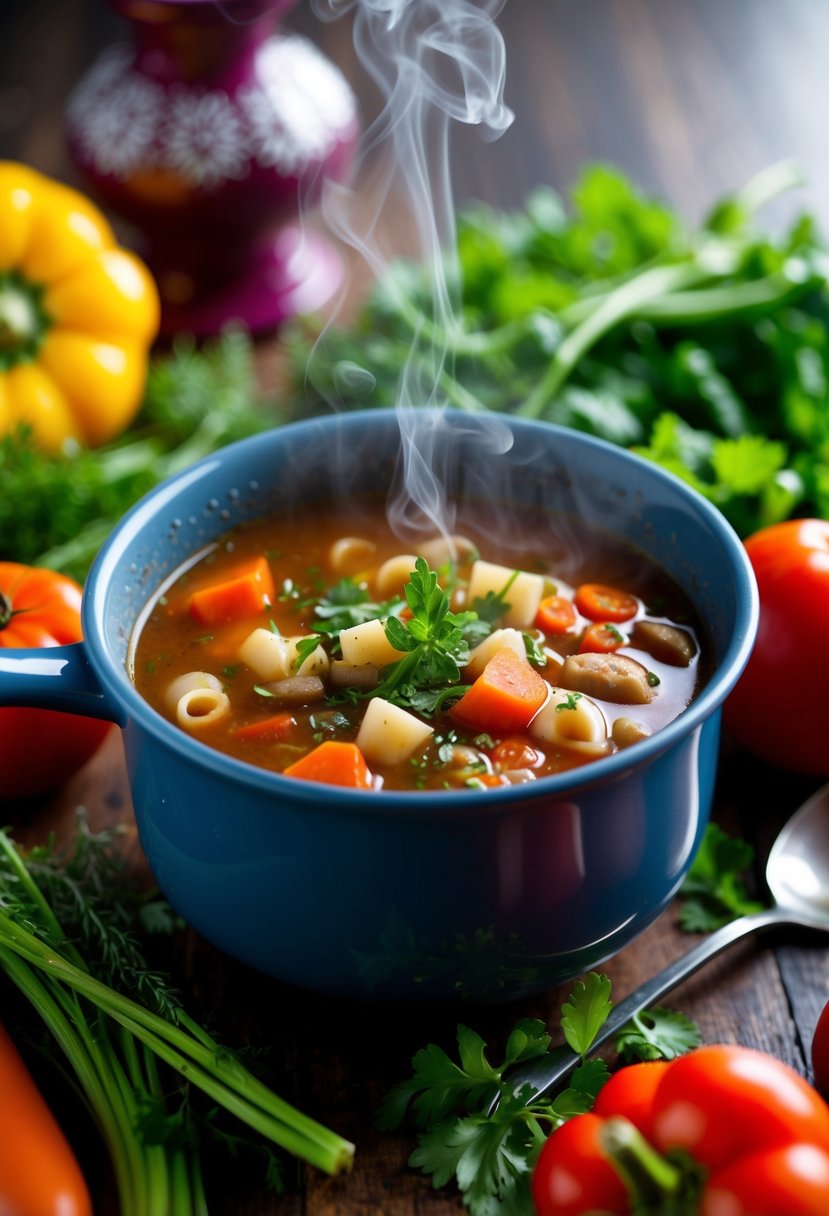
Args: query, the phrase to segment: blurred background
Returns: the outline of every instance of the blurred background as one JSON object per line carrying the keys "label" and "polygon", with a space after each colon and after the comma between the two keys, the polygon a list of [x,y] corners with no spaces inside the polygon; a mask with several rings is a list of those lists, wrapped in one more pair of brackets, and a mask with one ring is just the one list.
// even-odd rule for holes
{"label": "blurred background", "polygon": [[[521,204],[529,188],[543,181],[565,190],[586,160],[612,160],[648,190],[658,192],[696,220],[718,193],[735,187],[768,163],[783,156],[797,158],[809,173],[808,203],[819,214],[826,215],[829,180],[825,118],[829,7],[817,0],[635,0],[508,0],[498,20],[507,46],[506,100],[517,116],[513,125],[495,144],[483,143],[474,130],[458,130],[453,137],[453,182],[458,203],[474,198],[506,206]],[[127,23],[102,0],[2,0],[0,7],[0,156],[23,160],[47,172],[70,176],[61,115],[68,93],[104,46],[129,36]],[[302,2],[284,16],[283,25],[312,37],[343,71],[368,114],[377,99],[352,49],[348,17],[330,24],[320,23]]]}

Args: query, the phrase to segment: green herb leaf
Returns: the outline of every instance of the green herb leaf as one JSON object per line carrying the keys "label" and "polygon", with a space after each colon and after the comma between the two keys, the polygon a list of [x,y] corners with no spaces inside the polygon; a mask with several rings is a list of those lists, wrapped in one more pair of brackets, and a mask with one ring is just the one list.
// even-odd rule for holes
{"label": "green herb leaf", "polygon": [[702,1040],[698,1025],[679,1012],[657,1007],[635,1015],[617,1035],[615,1041],[616,1050],[625,1061],[671,1060],[699,1046]]}
{"label": "green herb leaf", "polygon": [[582,1056],[587,1054],[599,1030],[606,1020],[612,1008],[610,979],[606,976],[591,971],[585,981],[578,981],[573,988],[568,1001],[563,1005],[561,1024],[566,1041],[573,1050]]}
{"label": "green herb leaf", "polygon": [[749,898],[743,875],[753,862],[754,852],[752,846],[742,839],[729,836],[718,824],[710,823],[707,827],[703,840],[680,890],[679,923],[685,932],[710,932],[745,914],[760,910],[763,905],[759,901]]}

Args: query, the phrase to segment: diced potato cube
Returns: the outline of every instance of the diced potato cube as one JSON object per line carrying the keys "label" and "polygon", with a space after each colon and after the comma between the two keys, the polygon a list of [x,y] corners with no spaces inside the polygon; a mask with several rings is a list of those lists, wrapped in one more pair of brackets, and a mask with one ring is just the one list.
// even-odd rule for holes
{"label": "diced potato cube", "polygon": [[295,667],[295,663],[298,656],[298,644],[310,635],[303,635],[286,639],[289,662],[289,674],[301,676],[318,676],[323,678],[327,675],[330,664],[329,656],[321,643],[309,654],[305,658],[299,667]]}
{"label": "diced potato cube", "polygon": [[504,625],[520,629],[529,628],[535,619],[545,586],[544,578],[540,575],[524,572],[516,572],[511,568],[479,560],[472,565],[467,600],[468,607],[473,609],[475,598],[485,598],[488,592],[497,595],[509,584],[503,598],[510,607],[502,619]]}
{"label": "diced potato cube", "polygon": [[465,668],[465,673],[474,677],[480,675],[487,663],[500,649],[512,649],[519,658],[526,659],[526,650],[522,633],[518,629],[506,628],[496,630],[470,652],[469,661]]}
{"label": "diced potato cube", "polygon": [[343,658],[346,662],[356,664],[372,664],[380,668],[401,658],[404,653],[393,647],[386,637],[383,620],[375,619],[341,631],[339,637]]}
{"label": "diced potato cube", "polygon": [[433,728],[403,709],[378,696],[369,701],[356,740],[357,745],[370,763],[392,765],[406,761],[433,733]]}

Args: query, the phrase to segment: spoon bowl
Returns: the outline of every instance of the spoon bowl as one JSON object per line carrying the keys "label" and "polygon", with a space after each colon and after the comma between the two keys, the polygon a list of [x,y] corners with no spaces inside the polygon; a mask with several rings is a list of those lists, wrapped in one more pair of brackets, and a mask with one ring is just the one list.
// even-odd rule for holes
{"label": "spoon bowl", "polygon": [[[733,943],[753,933],[784,926],[829,933],[829,786],[828,782],[813,794],[789,819],[778,835],[770,851],[766,868],[766,882],[773,899],[770,907],[740,917],[713,932],[697,945],[616,1005],[594,1040],[591,1051],[615,1036],[632,1017],[653,1004]],[[541,1057],[517,1066],[508,1076],[515,1095],[526,1090],[526,1101],[550,1091],[567,1078],[583,1058],[566,1044]],[[490,1112],[499,1105],[497,1097],[490,1108]]]}

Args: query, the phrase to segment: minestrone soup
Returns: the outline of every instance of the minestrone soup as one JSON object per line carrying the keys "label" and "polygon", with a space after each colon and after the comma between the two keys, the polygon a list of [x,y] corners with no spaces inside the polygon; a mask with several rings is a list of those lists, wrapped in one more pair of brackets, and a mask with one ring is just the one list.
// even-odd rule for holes
{"label": "minestrone soup", "polygon": [[430,538],[404,551],[382,518],[331,512],[285,521],[264,519],[233,531],[178,574],[144,614],[130,655],[136,688],[159,713],[212,748],[294,778],[356,788],[441,791],[498,787],[539,780],[638,744],[681,713],[705,681],[705,641],[688,600],[675,584],[641,553],[585,538],[578,558],[499,547],[472,534]]}

